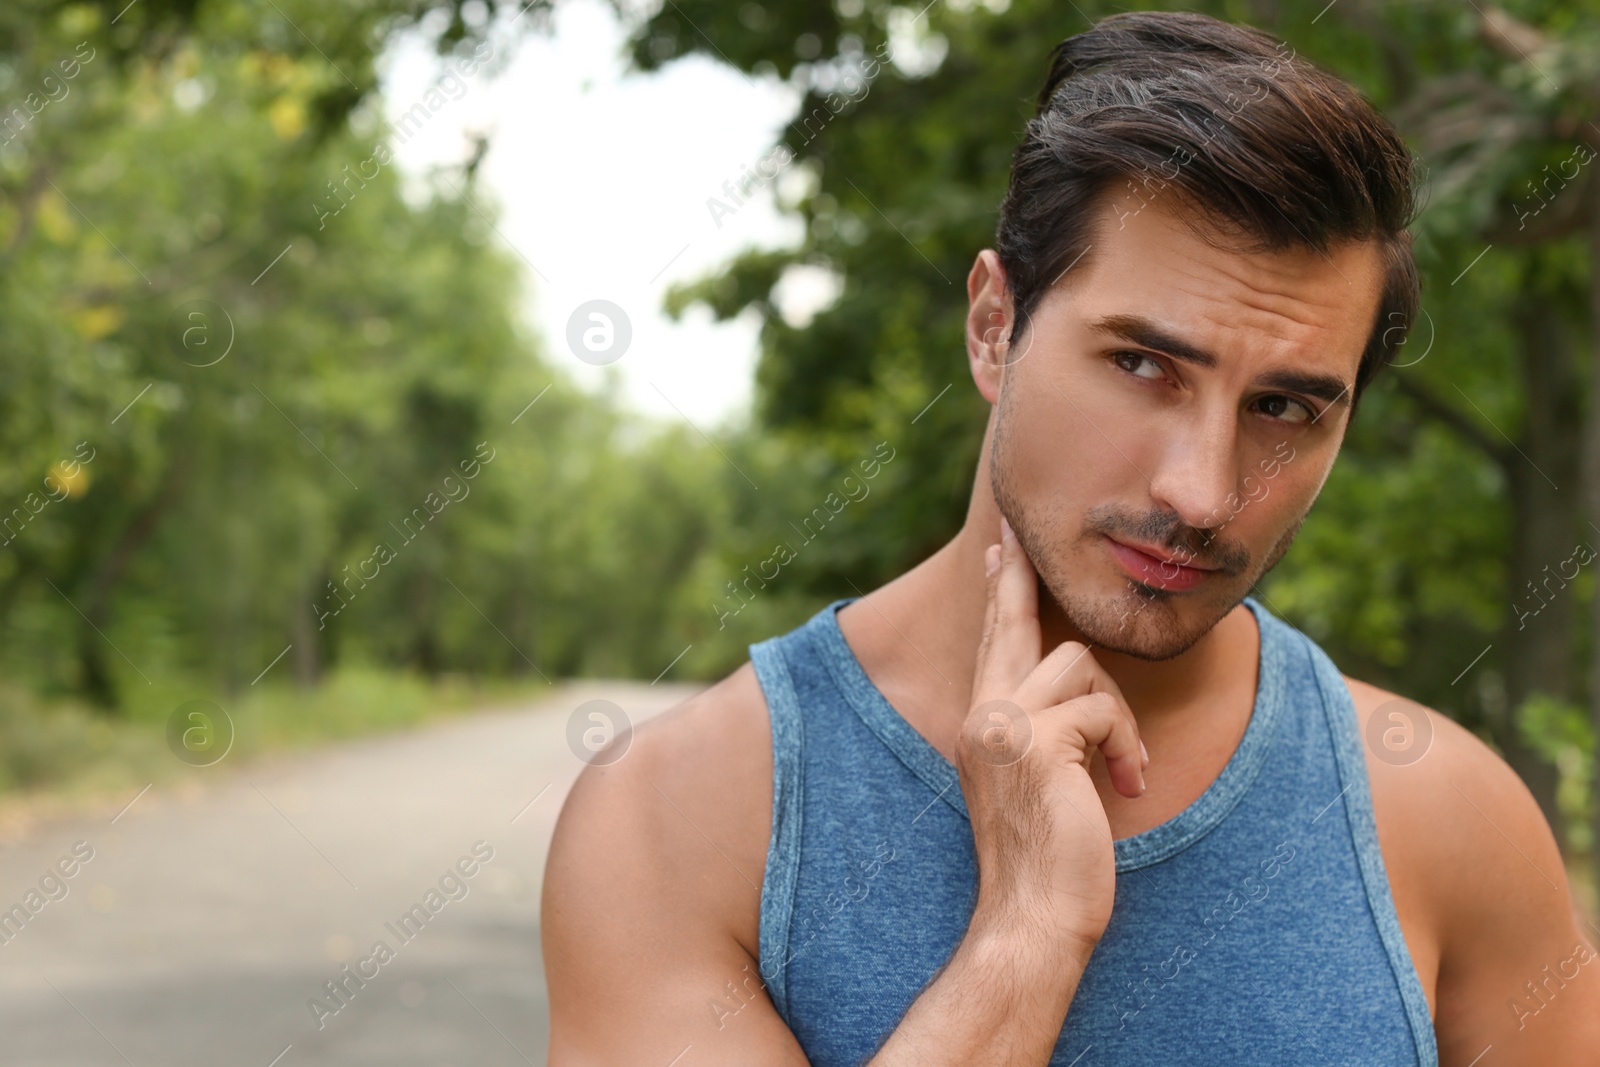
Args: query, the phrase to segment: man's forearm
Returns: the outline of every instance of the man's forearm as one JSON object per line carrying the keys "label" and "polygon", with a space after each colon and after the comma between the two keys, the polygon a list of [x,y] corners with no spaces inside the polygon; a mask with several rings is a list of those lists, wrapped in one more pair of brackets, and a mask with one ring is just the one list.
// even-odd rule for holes
{"label": "man's forearm", "polygon": [[1048,1064],[1093,945],[1059,947],[1020,931],[989,932],[971,928],[945,966],[919,996],[867,1067],[940,1067],[951,1065],[1022,1067]]}

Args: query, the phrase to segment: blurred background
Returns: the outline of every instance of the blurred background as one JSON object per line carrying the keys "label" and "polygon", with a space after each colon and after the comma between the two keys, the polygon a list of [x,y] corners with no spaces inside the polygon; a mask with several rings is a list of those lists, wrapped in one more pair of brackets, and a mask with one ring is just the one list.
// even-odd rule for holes
{"label": "blurred background", "polygon": [[[964,513],[987,409],[964,369],[965,273],[992,236],[1014,146],[1055,43],[1120,6],[1026,0],[749,0],[521,0],[18,0],[0,7],[0,903],[25,915],[0,929],[0,1061],[34,1064],[542,1063],[547,1025],[537,944],[538,885],[551,825],[591,740],[659,711],[738,666],[748,646],[914,565],[953,534]],[[1594,913],[1600,659],[1595,653],[1600,506],[1600,3],[1252,2],[1183,5],[1265,28],[1358,85],[1395,120],[1429,171],[1417,233],[1425,310],[1396,367],[1378,376],[1297,545],[1261,588],[1267,606],[1321,643],[1344,670],[1452,715],[1506,756],[1556,827],[1580,901]],[[397,950],[374,978],[329,992],[382,939]],[[387,927],[437,888],[427,929],[404,941]],[[843,499],[842,477],[866,460],[878,464],[861,497]]]}

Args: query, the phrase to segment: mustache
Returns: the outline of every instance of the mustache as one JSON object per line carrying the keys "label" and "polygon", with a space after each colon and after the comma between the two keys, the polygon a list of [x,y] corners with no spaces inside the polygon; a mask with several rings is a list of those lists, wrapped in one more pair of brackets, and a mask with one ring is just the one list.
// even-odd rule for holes
{"label": "mustache", "polygon": [[1166,548],[1164,561],[1180,565],[1199,565],[1230,574],[1243,573],[1252,561],[1249,551],[1242,545],[1222,538],[1219,531],[1206,531],[1187,525],[1170,513],[1154,512],[1141,517],[1132,517],[1112,507],[1104,506],[1090,509],[1085,519],[1088,530],[1122,540]]}

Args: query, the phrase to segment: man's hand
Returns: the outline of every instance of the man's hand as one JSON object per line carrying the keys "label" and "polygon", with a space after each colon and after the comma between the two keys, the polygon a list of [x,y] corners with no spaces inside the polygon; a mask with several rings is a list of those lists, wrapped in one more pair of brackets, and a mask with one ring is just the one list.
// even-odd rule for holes
{"label": "man's hand", "polygon": [[988,931],[1020,934],[1034,944],[1059,945],[1087,957],[1110,921],[1115,885],[1114,852],[1109,824],[1088,769],[1095,748],[1102,750],[1115,789],[1134,798],[1144,791],[1144,756],[1135,719],[1117,687],[1082,643],[1064,642],[1042,659],[1035,571],[1009,525],[1002,518],[1002,543],[987,550],[988,598],[984,635],[978,654],[971,708],[958,741],[956,763],[972,823],[980,875],[980,892],[972,926]]}
{"label": "man's hand", "polygon": [[988,601],[970,708],[956,745],[956,765],[970,816],[979,871],[979,895],[968,929],[946,965],[917,1000],[869,1066],[950,1064],[1043,1065],[1049,1061],[1089,957],[1110,920],[1115,888],[1114,850],[1108,821],[1087,767],[1096,747],[1104,754],[1115,788],[1131,798],[1142,794],[1144,757],[1135,720],[1113,681],[1079,643],[1066,642],[1042,659],[1035,572],[1008,524],[1002,520],[1002,542],[987,551]]}

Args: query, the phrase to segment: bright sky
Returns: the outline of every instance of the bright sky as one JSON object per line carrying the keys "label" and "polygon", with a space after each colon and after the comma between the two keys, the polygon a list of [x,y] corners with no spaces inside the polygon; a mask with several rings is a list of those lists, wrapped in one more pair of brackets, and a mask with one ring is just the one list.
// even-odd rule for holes
{"label": "bright sky", "polygon": [[[599,388],[608,372],[619,375],[622,395],[635,410],[687,418],[705,430],[748,407],[758,329],[752,317],[715,325],[705,308],[694,309],[675,325],[659,310],[668,285],[697,277],[750,245],[793,246],[802,236],[799,221],[780,217],[768,186],[716,225],[705,202],[766,154],[798,105],[797,93],[773,79],[750,79],[728,66],[699,58],[679,60],[656,74],[624,76],[623,30],[607,7],[595,0],[566,0],[557,6],[554,35],[530,34],[513,49],[506,34],[496,30],[493,63],[476,74],[395,152],[403,169],[413,173],[469,157],[469,133],[488,133],[491,147],[478,172],[480,193],[490,192],[503,206],[498,227],[505,241],[530,264],[526,315],[541,334],[549,357],[590,388]],[[437,57],[411,39],[386,55],[384,83],[390,122],[424,96],[442,69]],[[596,299],[617,305],[631,324],[631,342],[609,367],[591,349],[607,342],[605,320],[580,320],[578,337],[589,331],[588,363],[575,355],[566,339],[575,310]],[[800,285],[784,313],[824,299],[825,289]],[[791,182],[804,177],[790,168],[778,180]],[[622,334],[613,321],[610,344]]]}

